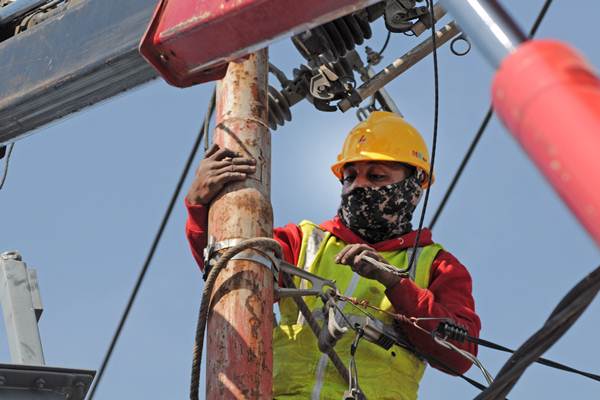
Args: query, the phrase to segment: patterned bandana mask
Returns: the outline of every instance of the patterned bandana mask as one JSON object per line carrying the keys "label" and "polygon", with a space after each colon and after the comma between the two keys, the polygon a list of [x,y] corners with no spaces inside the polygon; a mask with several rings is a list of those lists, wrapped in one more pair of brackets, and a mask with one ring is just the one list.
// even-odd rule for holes
{"label": "patterned bandana mask", "polygon": [[412,230],[411,220],[413,212],[421,197],[423,190],[419,183],[424,174],[420,171],[397,183],[377,188],[358,187],[347,193],[342,195],[342,199],[338,214],[344,224],[368,243],[377,243],[406,233]]}

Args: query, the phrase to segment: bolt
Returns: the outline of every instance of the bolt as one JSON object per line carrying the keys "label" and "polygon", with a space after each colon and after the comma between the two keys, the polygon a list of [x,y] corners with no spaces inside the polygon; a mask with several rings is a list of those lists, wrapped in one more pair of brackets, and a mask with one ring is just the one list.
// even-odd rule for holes
{"label": "bolt", "polygon": [[6,251],[2,253],[0,253],[0,259],[5,260],[11,260],[22,261],[22,258],[19,252],[15,250],[11,250],[13,251]]}
{"label": "bolt", "polygon": [[396,14],[392,17],[392,21],[395,22],[400,22],[402,17],[401,16],[400,14]]}
{"label": "bolt", "polygon": [[35,388],[39,390],[44,389],[46,382],[43,378],[38,378],[34,383]]}

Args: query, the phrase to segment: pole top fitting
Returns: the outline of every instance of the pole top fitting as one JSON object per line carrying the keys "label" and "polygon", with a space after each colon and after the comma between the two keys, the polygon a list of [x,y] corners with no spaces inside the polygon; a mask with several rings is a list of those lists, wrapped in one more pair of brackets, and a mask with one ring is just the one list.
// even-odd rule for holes
{"label": "pole top fitting", "polygon": [[0,259],[3,260],[9,260],[22,261],[22,257],[20,253],[15,250],[11,250],[13,251],[7,251],[0,253]]}

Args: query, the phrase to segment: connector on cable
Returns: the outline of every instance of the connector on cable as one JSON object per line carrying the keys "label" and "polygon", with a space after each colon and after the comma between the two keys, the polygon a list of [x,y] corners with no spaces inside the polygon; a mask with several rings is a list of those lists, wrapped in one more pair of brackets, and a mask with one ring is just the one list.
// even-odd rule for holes
{"label": "connector on cable", "polygon": [[469,335],[467,329],[461,326],[450,319],[448,319],[441,322],[438,326],[434,332],[434,334],[438,334],[442,337],[455,340],[459,342],[464,342]]}

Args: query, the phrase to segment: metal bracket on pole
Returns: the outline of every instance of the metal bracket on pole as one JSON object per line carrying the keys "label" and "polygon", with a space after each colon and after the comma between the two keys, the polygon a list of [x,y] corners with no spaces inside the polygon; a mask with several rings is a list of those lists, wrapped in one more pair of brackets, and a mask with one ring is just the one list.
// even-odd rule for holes
{"label": "metal bracket on pole", "polygon": [[16,364],[37,365],[44,365],[43,351],[37,323],[42,313],[42,305],[35,270],[29,269],[21,259],[20,253],[15,252],[5,252],[0,255],[0,301],[2,306],[12,362]]}

